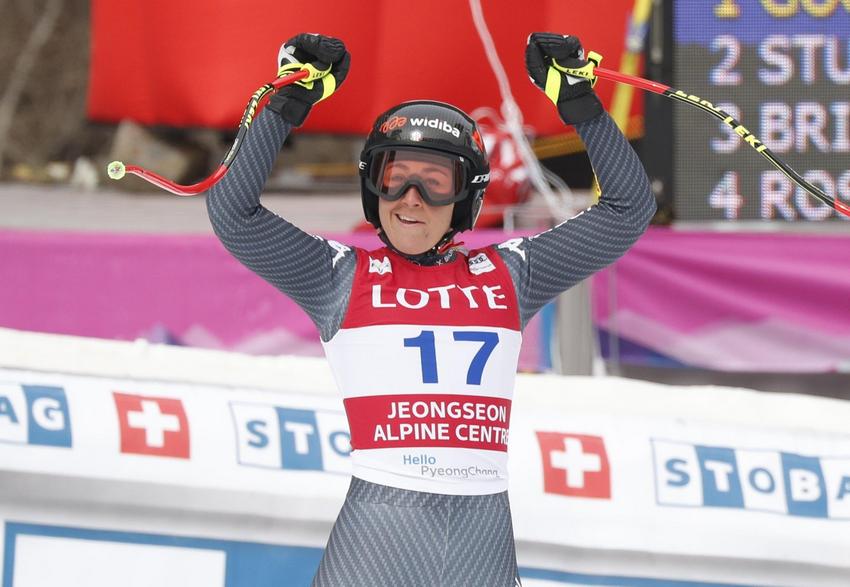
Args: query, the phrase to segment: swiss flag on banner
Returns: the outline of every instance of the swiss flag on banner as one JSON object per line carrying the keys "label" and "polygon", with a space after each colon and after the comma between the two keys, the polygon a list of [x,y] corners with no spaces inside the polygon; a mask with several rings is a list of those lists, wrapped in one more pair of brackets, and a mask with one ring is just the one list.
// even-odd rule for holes
{"label": "swiss flag on banner", "polygon": [[554,432],[536,432],[541,452],[545,492],[587,498],[610,499],[611,495],[610,469],[603,438],[596,436],[569,434]]}
{"label": "swiss flag on banner", "polygon": [[144,454],[189,459],[190,455],[189,426],[181,401],[177,399],[140,396],[113,392],[120,424],[122,453]]}

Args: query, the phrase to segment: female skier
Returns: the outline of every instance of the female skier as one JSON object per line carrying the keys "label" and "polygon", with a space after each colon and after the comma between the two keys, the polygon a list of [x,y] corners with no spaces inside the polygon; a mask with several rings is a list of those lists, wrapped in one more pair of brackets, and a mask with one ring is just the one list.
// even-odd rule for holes
{"label": "female skier", "polygon": [[607,114],[587,81],[565,75],[560,68],[584,66],[584,53],[576,37],[537,32],[529,37],[525,58],[530,79],[554,102],[564,123],[576,125],[604,191],[599,203],[544,233],[468,252],[452,242],[454,234],[474,228],[489,178],[488,160],[475,122],[457,108],[435,101],[405,102],[379,116],[362,150],[360,169],[363,210],[386,246],[369,252],[307,234],[260,205],[260,193],[287,134],[304,121],[313,104],[331,95],[347,75],[351,57],[339,39],[303,33],[286,42],[279,55],[281,73],[308,66],[325,75],[314,81],[282,88],[255,122],[228,174],[209,193],[207,204],[212,226],[226,248],[240,261],[292,299],[314,320],[343,398],[351,435],[352,482],[313,582],[314,587],[519,586],[506,469],[510,408],[522,330],[535,313],[551,299],[619,258],[644,232],[655,208],[646,175],[633,150]]}

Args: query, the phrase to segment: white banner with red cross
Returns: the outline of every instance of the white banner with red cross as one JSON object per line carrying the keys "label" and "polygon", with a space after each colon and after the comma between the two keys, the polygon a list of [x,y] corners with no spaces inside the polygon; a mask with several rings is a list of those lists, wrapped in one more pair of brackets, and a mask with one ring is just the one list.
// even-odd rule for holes
{"label": "white banner with red cross", "polygon": [[[514,527],[521,568],[549,568],[551,573],[582,572],[629,575],[730,580],[744,576],[758,585],[790,585],[850,573],[850,437],[850,404],[839,400],[729,388],[669,386],[615,378],[582,378],[520,374],[511,408],[508,460]],[[315,359],[238,357],[216,352],[104,342],[40,335],[15,336],[16,345],[8,345],[8,331],[0,333],[0,504],[0,519],[17,524],[15,532],[62,533],[53,526],[59,522],[118,531],[130,527],[159,535],[227,536],[258,540],[254,520],[277,520],[262,540],[321,548],[346,492],[350,471],[350,436],[342,405],[325,362]],[[445,446],[430,448],[427,443],[409,448],[406,463],[416,467],[435,467]],[[447,417],[489,408],[450,402],[427,409],[445,409]],[[396,403],[384,407],[399,416],[424,407]],[[41,355],[28,346],[28,337],[40,337]],[[231,520],[214,530],[208,520]],[[136,512],[159,512],[135,520]],[[34,530],[28,524],[37,522],[50,526]],[[111,511],[108,524],[99,512]]]}

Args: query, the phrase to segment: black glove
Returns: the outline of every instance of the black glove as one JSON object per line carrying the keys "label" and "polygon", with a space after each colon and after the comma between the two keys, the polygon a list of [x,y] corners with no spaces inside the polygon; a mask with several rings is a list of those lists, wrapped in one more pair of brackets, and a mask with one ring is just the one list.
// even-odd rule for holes
{"label": "black glove", "polygon": [[564,68],[580,68],[588,64],[581,43],[576,37],[550,33],[534,33],[529,36],[525,54],[527,71],[532,82],[541,89],[556,105],[563,121],[568,124],[574,124],[590,120],[604,111],[601,102],[592,89],[593,83],[588,79],[566,74]]}
{"label": "black glove", "polygon": [[278,56],[280,68],[278,72],[279,76],[306,68],[310,73],[309,77],[281,88],[269,101],[268,108],[278,113],[283,120],[297,127],[303,123],[314,104],[330,96],[343,83],[350,66],[350,54],[341,40],[317,34],[303,33],[288,40],[282,45]]}

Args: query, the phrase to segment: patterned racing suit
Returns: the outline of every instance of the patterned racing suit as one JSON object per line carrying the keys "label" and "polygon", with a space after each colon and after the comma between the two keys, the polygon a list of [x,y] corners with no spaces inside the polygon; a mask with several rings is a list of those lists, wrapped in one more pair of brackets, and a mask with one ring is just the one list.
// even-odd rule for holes
{"label": "patterned racing suit", "polygon": [[213,228],[225,247],[246,266],[295,301],[315,322],[343,399],[351,433],[353,476],[347,498],[335,523],[313,587],[446,586],[516,586],[519,582],[507,489],[506,460],[511,400],[522,329],[547,302],[621,256],[645,230],[656,208],[647,178],[633,150],[606,113],[576,126],[605,192],[598,203],[552,229],[532,237],[512,239],[471,253],[455,247],[444,253],[405,257],[387,248],[369,252],[307,234],[259,204],[261,191],[290,127],[269,110],[258,116],[228,174],[208,193],[207,205]]}

